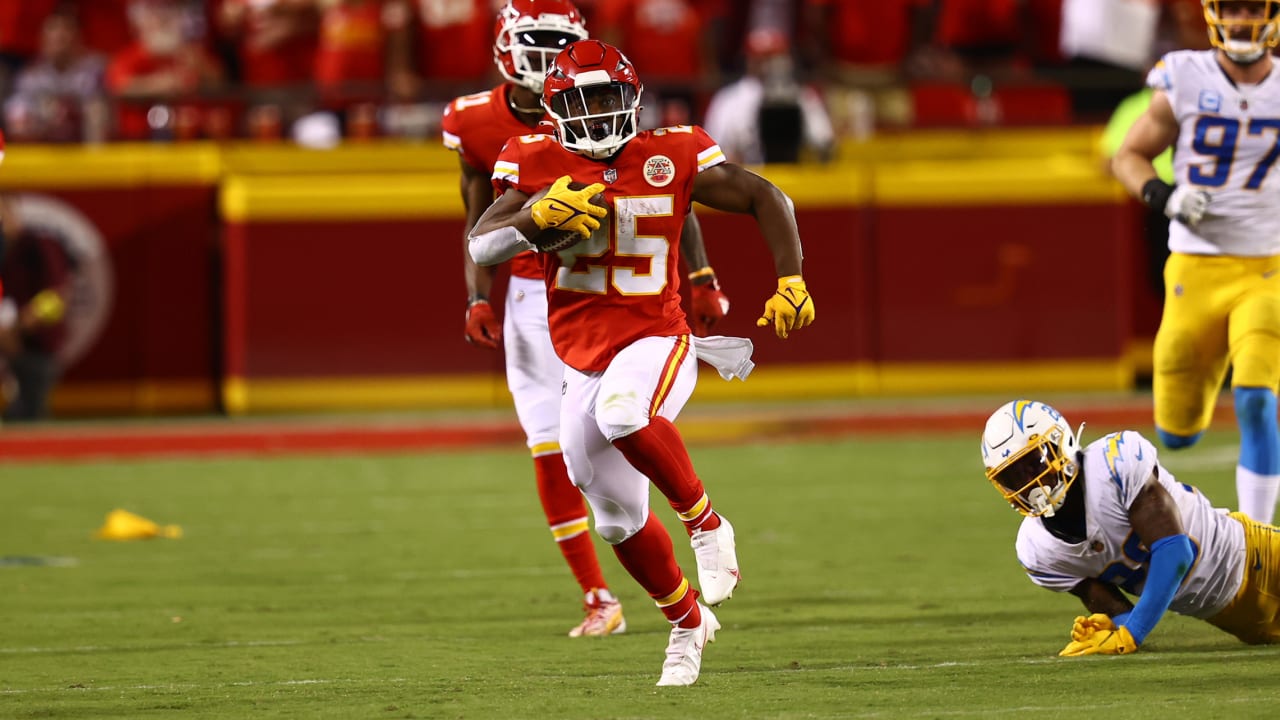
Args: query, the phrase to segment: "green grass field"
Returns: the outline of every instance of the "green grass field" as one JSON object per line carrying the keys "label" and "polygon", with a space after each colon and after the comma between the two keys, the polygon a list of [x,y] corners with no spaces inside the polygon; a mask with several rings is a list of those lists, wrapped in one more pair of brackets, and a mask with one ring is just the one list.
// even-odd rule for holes
{"label": "green grass field", "polygon": [[[628,611],[629,633],[606,639],[570,640],[563,635],[579,618],[577,591],[541,520],[527,456],[518,449],[472,453],[0,466],[3,497],[0,555],[75,558],[73,567],[0,566],[0,718],[823,718],[1154,717],[1274,717],[1280,695],[1280,648],[1248,648],[1200,621],[1169,616],[1135,657],[1057,659],[1079,608],[1075,599],[1035,588],[1021,573],[1012,549],[1018,519],[981,477],[977,429],[964,435],[692,448],[715,503],[736,526],[745,581],[718,613],[725,627],[706,653],[701,681],[694,688],[655,689],[669,626],[606,550],[601,561]],[[1233,504],[1234,433],[1219,430],[1197,448],[1164,459],[1181,480],[1198,485],[1220,504]],[[185,528],[183,539],[111,544],[90,538],[106,512],[117,506]],[[694,567],[683,533],[673,533],[685,569]],[[1090,428],[1086,440],[1113,428]]]}

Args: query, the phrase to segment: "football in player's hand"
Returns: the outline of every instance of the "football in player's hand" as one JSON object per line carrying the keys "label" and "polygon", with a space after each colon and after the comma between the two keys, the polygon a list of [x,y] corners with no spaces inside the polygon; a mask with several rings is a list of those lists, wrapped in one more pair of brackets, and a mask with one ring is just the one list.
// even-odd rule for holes
{"label": "football in player's hand", "polygon": [[[548,228],[540,231],[528,240],[541,252],[547,253],[558,252],[572,247],[585,240],[578,233],[554,228]],[[537,192],[524,203],[526,208],[546,196],[551,186],[547,186]],[[600,207],[609,209],[603,193],[598,193],[590,198],[591,203]],[[581,190],[587,187],[587,183],[571,181],[568,189],[575,190]]]}

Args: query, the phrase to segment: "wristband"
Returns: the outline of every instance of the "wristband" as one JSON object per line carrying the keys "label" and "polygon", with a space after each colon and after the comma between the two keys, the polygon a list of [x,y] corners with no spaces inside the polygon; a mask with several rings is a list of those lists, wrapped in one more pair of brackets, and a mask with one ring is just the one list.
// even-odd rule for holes
{"label": "wristband", "polygon": [[468,301],[467,307],[470,308],[475,305],[481,303],[489,303],[487,296],[477,294],[475,295],[469,296]]}
{"label": "wristband", "polygon": [[687,277],[693,285],[700,285],[710,283],[714,283],[716,279],[714,271],[709,265],[696,271],[689,273]]}
{"label": "wristband", "polygon": [[1173,186],[1166,183],[1158,178],[1152,178],[1143,185],[1142,190],[1142,200],[1149,207],[1160,212],[1164,212],[1170,196],[1173,191]]}

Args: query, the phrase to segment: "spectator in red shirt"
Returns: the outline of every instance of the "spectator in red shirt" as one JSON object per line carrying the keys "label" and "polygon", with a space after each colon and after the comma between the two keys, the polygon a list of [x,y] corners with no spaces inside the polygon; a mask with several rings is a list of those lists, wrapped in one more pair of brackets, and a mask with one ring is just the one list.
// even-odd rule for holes
{"label": "spectator in red shirt", "polygon": [[178,0],[133,0],[129,12],[137,40],[112,57],[106,75],[107,87],[118,101],[117,134],[124,139],[144,139],[166,133],[172,124],[175,112],[169,104],[179,100],[193,101],[195,93],[217,87],[223,79],[220,67],[198,42],[185,36],[186,10]]}
{"label": "spectator in red shirt", "polygon": [[641,119],[642,125],[663,125],[692,124],[695,109],[704,105],[703,87],[714,82],[714,68],[718,49],[715,34],[707,32],[722,10],[720,3],[703,0],[598,0],[593,13],[596,35],[610,44],[626,49],[627,57],[644,72],[646,87],[655,115]]}
{"label": "spectator in red shirt", "polygon": [[927,15],[925,22],[930,30],[929,41],[908,60],[907,73],[927,79],[933,78],[962,79],[967,72],[1004,72],[1025,68],[1035,54],[1031,0],[923,0],[921,4]]}
{"label": "spectator in red shirt", "polygon": [[863,0],[803,0],[801,41],[798,47],[807,66],[819,70],[833,71],[837,76],[852,75],[855,82],[874,77],[883,80],[896,79],[912,51],[922,45],[927,31],[927,10],[933,0],[900,0],[896,2],[867,2]]}
{"label": "spectator in red shirt", "polygon": [[130,0],[74,0],[74,7],[85,45],[89,49],[108,56],[122,50],[132,42],[129,17]]}
{"label": "spectator in red shirt", "polygon": [[384,92],[389,72],[407,72],[407,46],[410,11],[407,0],[320,0],[322,9],[315,77],[321,92],[329,103],[342,103],[380,98]]}
{"label": "spectator in red shirt", "polygon": [[418,74],[427,80],[442,83],[441,87],[434,89],[433,94],[444,96],[458,95],[479,90],[491,85],[494,72],[492,49],[496,8],[493,0],[416,0],[417,29],[416,33]]}
{"label": "spectator in red shirt", "polygon": [[241,81],[254,90],[276,90],[292,87],[296,89],[307,86],[313,78],[318,34],[318,11],[315,0],[216,0],[220,5],[218,11],[218,26],[223,35],[235,43]]}

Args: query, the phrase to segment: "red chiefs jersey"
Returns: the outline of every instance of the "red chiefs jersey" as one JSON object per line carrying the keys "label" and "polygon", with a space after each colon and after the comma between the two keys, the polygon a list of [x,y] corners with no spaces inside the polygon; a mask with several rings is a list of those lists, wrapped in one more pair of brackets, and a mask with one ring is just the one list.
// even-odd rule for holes
{"label": "red chiefs jersey", "polygon": [[684,335],[690,333],[680,301],[678,260],[681,231],[690,206],[693,182],[698,173],[726,161],[719,147],[699,126],[679,126],[642,132],[608,162],[594,161],[565,149],[550,135],[527,135],[510,138],[495,165],[493,179],[497,191],[514,188],[531,196],[565,174],[580,183],[603,183],[610,212],[592,237],[565,251],[541,256],[548,293],[548,316],[551,338],[558,355],[567,365],[584,372],[603,371],[618,352],[640,338]]}
{"label": "red chiefs jersey", "polygon": [[[442,123],[443,142],[446,147],[459,153],[468,164],[480,171],[492,173],[500,152],[510,137],[540,132],[517,119],[507,105],[510,86],[505,83],[489,91],[458,97],[448,104],[444,112]],[[518,277],[542,278],[541,262],[530,252],[520,254],[511,260],[511,274]],[[542,132],[552,133],[552,126],[548,123]]]}

